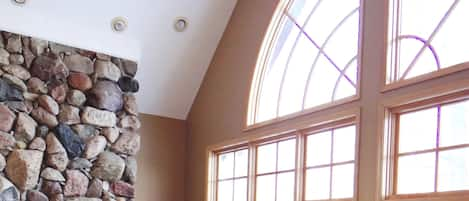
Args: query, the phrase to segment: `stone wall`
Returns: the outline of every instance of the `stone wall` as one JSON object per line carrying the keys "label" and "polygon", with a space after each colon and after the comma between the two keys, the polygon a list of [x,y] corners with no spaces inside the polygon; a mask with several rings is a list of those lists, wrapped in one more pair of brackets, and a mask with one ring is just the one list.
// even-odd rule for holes
{"label": "stone wall", "polygon": [[134,200],[134,187],[137,168],[135,156],[140,148],[140,137],[137,133],[140,123],[137,117],[138,112],[134,95],[139,89],[138,82],[134,79],[137,69],[137,63],[102,54],[70,47],[43,40],[1,31],[0,39],[0,201],[24,200],[35,201],[58,201],[62,200],[79,201],[117,201]]}

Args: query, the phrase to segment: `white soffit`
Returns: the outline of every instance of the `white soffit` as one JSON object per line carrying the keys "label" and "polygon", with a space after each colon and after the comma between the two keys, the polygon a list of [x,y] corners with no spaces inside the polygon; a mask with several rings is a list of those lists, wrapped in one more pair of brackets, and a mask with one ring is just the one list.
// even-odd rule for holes
{"label": "white soffit", "polygon": [[[137,61],[139,65],[137,76],[141,86],[138,95],[138,102],[141,112],[156,115],[185,120],[220,39],[228,22],[237,0],[109,0],[90,0],[70,1],[48,0],[27,0],[26,4],[21,6],[13,4],[11,0],[2,0],[0,4],[0,29],[13,32],[36,37],[80,48],[87,49]],[[111,28],[111,20],[120,16],[128,20],[128,29],[122,33],[113,32]],[[188,19],[189,23],[187,30],[183,32],[176,32],[173,27],[174,20],[179,17],[184,17]]]}

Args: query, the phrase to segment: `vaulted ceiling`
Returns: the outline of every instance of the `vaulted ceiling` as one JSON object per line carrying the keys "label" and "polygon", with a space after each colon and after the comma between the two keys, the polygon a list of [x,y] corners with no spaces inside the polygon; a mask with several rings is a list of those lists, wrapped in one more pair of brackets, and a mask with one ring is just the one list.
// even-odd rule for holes
{"label": "vaulted ceiling", "polygon": [[[138,100],[141,112],[156,115],[180,119],[185,119],[188,113],[209,64],[233,10],[237,0],[121,0],[90,0],[70,1],[48,0],[29,0],[23,5],[17,5],[8,0],[0,1],[0,29],[49,40],[80,48],[106,53],[115,56],[139,61],[139,71],[136,78],[140,81],[141,89],[138,94]],[[111,20],[120,16],[128,20],[128,29],[121,33],[114,32],[111,28]],[[174,20],[179,17],[184,17],[188,19],[189,24],[185,32],[176,32],[173,28]]]}

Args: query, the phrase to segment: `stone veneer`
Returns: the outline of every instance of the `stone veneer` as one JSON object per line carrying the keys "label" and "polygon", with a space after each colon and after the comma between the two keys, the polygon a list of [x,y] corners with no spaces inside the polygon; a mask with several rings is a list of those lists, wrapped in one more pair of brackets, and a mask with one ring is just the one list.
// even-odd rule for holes
{"label": "stone veneer", "polygon": [[117,201],[134,200],[137,165],[135,157],[140,147],[138,111],[134,94],[138,91],[139,85],[134,78],[138,65],[134,62],[102,54],[70,47],[47,41],[0,31],[0,187],[0,201],[26,200],[31,201],[58,201],[62,200],[77,201]]}

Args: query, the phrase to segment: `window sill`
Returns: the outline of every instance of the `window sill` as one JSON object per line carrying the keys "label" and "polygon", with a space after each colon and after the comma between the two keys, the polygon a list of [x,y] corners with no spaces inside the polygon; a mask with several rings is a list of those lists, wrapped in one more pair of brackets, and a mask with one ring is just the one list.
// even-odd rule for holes
{"label": "window sill", "polygon": [[444,192],[436,193],[420,194],[398,195],[393,195],[386,199],[383,200],[386,201],[465,201],[469,200],[469,191],[458,191],[454,192]]}
{"label": "window sill", "polygon": [[393,82],[389,84],[385,84],[382,89],[381,91],[382,93],[398,89],[404,87],[413,85],[422,82],[445,76],[451,74],[455,73],[469,69],[469,62],[465,62],[465,63],[458,64],[435,71],[421,75],[400,81]]}
{"label": "window sill", "polygon": [[254,130],[279,124],[282,122],[293,119],[297,118],[297,117],[309,115],[316,112],[322,111],[327,109],[331,109],[349,103],[359,100],[360,96],[358,94],[353,96],[342,99],[334,102],[328,103],[311,108],[298,112],[287,115],[277,118],[253,124],[253,125],[246,126],[243,130],[244,133]]}

